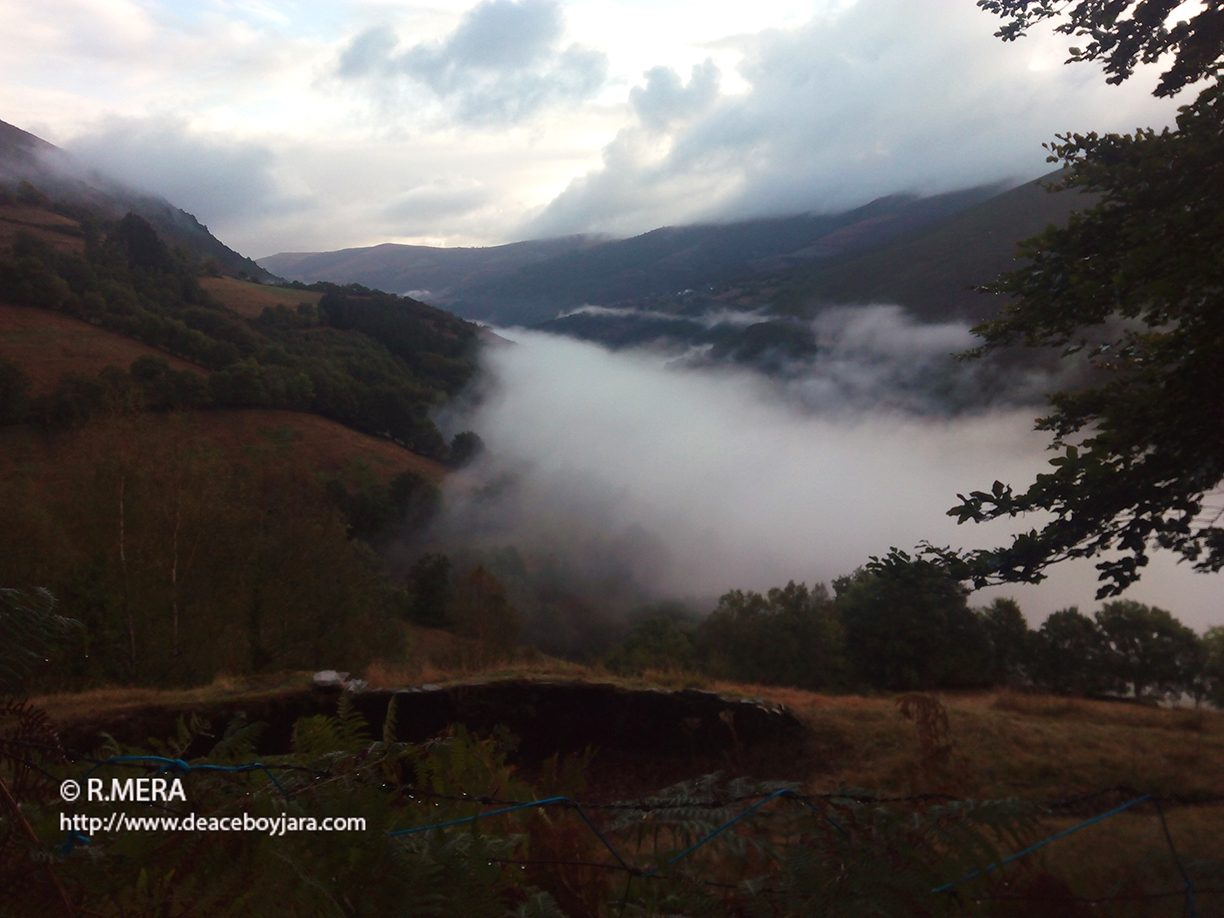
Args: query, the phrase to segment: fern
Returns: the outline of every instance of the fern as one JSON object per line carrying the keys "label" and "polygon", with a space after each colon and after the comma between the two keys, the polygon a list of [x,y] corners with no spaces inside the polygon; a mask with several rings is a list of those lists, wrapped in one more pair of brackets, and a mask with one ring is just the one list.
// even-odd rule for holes
{"label": "fern", "polygon": [[182,757],[198,738],[212,736],[208,731],[211,725],[196,712],[192,712],[189,721],[185,721],[182,714],[176,719],[176,734],[172,739],[165,741],[154,738],[148,738],[148,745],[154,750],[157,755],[177,759]]}
{"label": "fern", "polygon": [[213,747],[208,754],[208,759],[214,764],[229,764],[248,760],[254,756],[259,738],[266,727],[262,722],[248,723],[244,712],[239,712],[230,721],[222,737]]}
{"label": "fern", "polygon": [[294,753],[315,757],[335,753],[351,753],[366,748],[371,742],[366,721],[352,704],[351,699],[347,693],[342,693],[339,698],[337,716],[321,715],[300,718],[294,725],[292,741]]}
{"label": "fern", "polygon": [[81,622],[55,613],[55,598],[45,589],[26,591],[0,587],[0,696],[21,694],[36,666],[46,660],[53,648],[71,634],[82,629]]}

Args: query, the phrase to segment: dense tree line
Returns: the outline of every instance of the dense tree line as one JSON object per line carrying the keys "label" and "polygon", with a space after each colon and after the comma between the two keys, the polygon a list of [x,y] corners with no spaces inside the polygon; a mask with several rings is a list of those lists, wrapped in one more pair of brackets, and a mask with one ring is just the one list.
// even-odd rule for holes
{"label": "dense tree line", "polygon": [[0,580],[10,589],[48,588],[61,611],[85,626],[56,656],[55,668],[42,670],[45,688],[70,688],[101,684],[191,684],[210,680],[219,672],[236,674],[315,668],[359,668],[376,656],[395,657],[403,643],[392,590],[375,556],[363,542],[349,538],[349,525],[316,473],[295,454],[290,443],[274,436],[244,449],[240,457],[222,454],[211,442],[194,434],[185,418],[155,418],[140,414],[94,422],[62,437],[63,465],[38,477],[12,476],[0,484],[5,526],[0,527]]}
{"label": "dense tree line", "polygon": [[1017,603],[1001,598],[984,608],[970,608],[967,590],[937,561],[895,551],[834,582],[832,596],[821,583],[811,588],[792,582],[762,594],[735,590],[724,594],[715,610],[702,622],[673,610],[651,615],[605,657],[606,666],[621,673],[684,668],[738,681],[790,685],[808,689],[904,691],[1008,685],[1076,695],[1119,695],[1151,700],[1187,696],[1224,705],[1224,627],[1213,628],[1201,637],[1165,610],[1129,600],[1108,601],[1091,618],[1074,608],[1053,612],[1038,629],[1030,629]]}
{"label": "dense tree line", "polygon": [[[312,411],[368,433],[391,437],[425,456],[447,459],[448,446],[427,414],[434,404],[463,387],[475,371],[476,328],[468,322],[415,301],[352,285],[315,284],[308,288],[324,294],[318,308],[303,304],[295,310],[274,307],[249,324],[211,300],[198,281],[199,267],[185,253],[168,248],[148,222],[133,213],[110,224],[84,209],[55,206],[80,222],[84,246],[82,255],[59,251],[29,233],[19,234],[7,254],[0,256],[0,300],[59,311],[136,339],[213,371],[205,387],[178,376],[184,391],[168,399],[185,407],[260,407]],[[13,413],[3,394],[11,389],[0,370],[0,412]]]}

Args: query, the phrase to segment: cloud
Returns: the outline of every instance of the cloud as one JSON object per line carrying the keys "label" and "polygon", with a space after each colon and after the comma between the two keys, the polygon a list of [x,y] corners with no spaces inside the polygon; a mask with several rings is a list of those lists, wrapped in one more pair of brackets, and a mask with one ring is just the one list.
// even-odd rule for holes
{"label": "cloud", "polygon": [[336,72],[341,79],[360,82],[378,93],[388,93],[404,101],[403,85],[405,81],[430,89],[457,121],[472,124],[509,124],[525,120],[549,108],[576,103],[590,98],[604,85],[609,63],[605,53],[573,43],[563,47],[564,20],[560,5],[552,0],[485,0],[468,11],[457,28],[442,41],[418,43],[401,49],[399,35],[389,26],[378,26],[358,35],[342,50]]}
{"label": "cloud", "polygon": [[1131,130],[1135,124],[1167,123],[1175,112],[1172,103],[1150,99],[1144,73],[1123,87],[1107,86],[1092,66],[1044,66],[1045,59],[1066,57],[1061,36],[1037,35],[1009,45],[993,37],[993,19],[954,0],[860,0],[833,14],[818,16],[794,29],[769,29],[716,42],[719,51],[736,50],[742,55],[736,71],[746,85],[744,92],[719,92],[709,69],[697,70],[684,90],[675,71],[653,68],[630,96],[637,123],[626,125],[605,148],[601,167],[575,179],[527,227],[528,234],[547,235],[598,230],[631,234],[662,224],[850,208],[875,197],[904,190],[933,193],[1010,177],[1030,178],[1049,170],[1041,143],[1066,130]]}
{"label": "cloud", "polygon": [[693,67],[689,83],[684,85],[678,73],[670,67],[656,66],[645,73],[646,86],[631,88],[629,101],[642,125],[650,130],[661,131],[708,109],[718,96],[721,72],[710,58],[701,64]]}
{"label": "cloud", "polygon": [[193,133],[181,119],[165,117],[107,119],[98,129],[74,138],[65,149],[99,171],[132,186],[162,196],[220,231],[249,218],[263,217],[270,211],[282,210],[291,205],[279,191],[275,177],[276,157],[268,148],[256,142],[236,140],[223,134]]}
{"label": "cloud", "polygon": [[[1032,431],[1034,408],[1009,409],[953,418],[926,417],[881,407],[839,413],[797,404],[756,373],[678,368],[647,352],[611,352],[587,343],[537,333],[509,332],[519,343],[485,351],[485,368],[495,383],[472,414],[452,421],[476,429],[490,448],[484,463],[448,479],[446,528],[456,540],[474,539],[493,552],[512,544],[527,556],[571,573],[569,587],[597,597],[619,578],[623,595],[688,596],[709,602],[730,588],[765,590],[791,579],[828,582],[895,546],[909,549],[922,539],[971,548],[1003,544],[1011,528],[1038,525],[1034,518],[960,527],[944,514],[958,494],[998,479],[1022,485],[1046,468],[1048,435]],[[1218,579],[1192,573],[1160,556],[1129,596],[1168,608],[1198,629],[1219,622]],[[1058,565],[1043,585],[1000,588],[973,597],[983,604],[995,595],[1015,595],[1035,622],[1066,604],[1092,608],[1097,576],[1090,562]],[[903,352],[902,338],[933,352],[960,340],[950,328],[909,329],[879,314],[857,333],[873,339],[873,353]]]}
{"label": "cloud", "polygon": [[383,210],[383,215],[399,227],[401,233],[407,234],[428,232],[441,219],[451,218],[470,213],[488,204],[492,196],[489,189],[474,181],[461,181],[455,182],[435,181],[412,188],[394,197]]}

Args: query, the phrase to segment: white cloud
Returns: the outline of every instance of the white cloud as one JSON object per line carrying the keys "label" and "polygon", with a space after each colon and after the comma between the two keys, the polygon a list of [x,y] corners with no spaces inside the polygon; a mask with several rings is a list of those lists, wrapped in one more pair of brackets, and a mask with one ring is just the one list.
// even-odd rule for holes
{"label": "white cloud", "polygon": [[[1036,409],[1015,409],[942,420],[869,407],[850,413],[799,408],[768,381],[748,372],[670,369],[657,356],[642,352],[608,352],[591,344],[534,333],[509,332],[520,343],[487,351],[485,364],[495,384],[473,415],[459,421],[478,431],[490,448],[485,464],[453,479],[448,490],[448,524],[455,533],[477,534],[491,550],[512,544],[538,558],[561,559],[560,568],[591,572],[588,587],[611,568],[658,595],[696,596],[708,600],[731,588],[764,590],[790,580],[823,581],[845,574],[894,545],[908,550],[921,540],[969,548],[1006,544],[1009,532],[1039,524],[1034,518],[958,527],[945,513],[958,494],[1000,478],[1022,487],[1048,468],[1047,435],[1031,430]],[[1198,629],[1221,623],[1219,575],[1196,575],[1160,552],[1128,598],[1162,605]],[[983,604],[995,595],[1015,595],[1034,622],[1068,604],[1091,609],[1097,584],[1091,561],[1057,565],[1046,584],[992,589],[973,598]],[[856,331],[860,345],[895,350],[900,335],[927,352],[961,344],[964,332],[950,326],[908,327],[882,313]]]}
{"label": "white cloud", "polygon": [[[723,41],[743,54],[737,71],[748,86],[747,92],[704,98],[700,117],[673,125],[665,142],[658,138],[662,124],[652,109],[636,105],[639,123],[627,125],[605,149],[602,167],[574,180],[530,225],[531,232],[546,234],[595,230],[635,233],[661,224],[845,208],[897,190],[937,192],[1007,177],[1031,178],[1047,170],[1041,143],[1066,130],[1128,130],[1136,124],[1168,122],[1175,106],[1149,98],[1143,75],[1124,87],[1109,87],[1092,67],[1063,67],[1034,71],[1029,63],[1064,51],[1058,37],[1036,36],[1008,46],[994,38],[992,17],[950,0],[861,0],[834,15],[818,17],[795,29],[771,29]],[[635,100],[676,93],[676,74],[664,80],[655,69]]]}
{"label": "white cloud", "polygon": [[[1065,41],[1039,36],[1006,46],[991,36],[997,22],[965,0],[711,0],[699,10],[674,0],[437,0],[429,5],[378,0],[326,3],[319,0],[41,0],[0,0],[0,118],[97,156],[125,177],[164,191],[227,235],[226,241],[253,254],[399,241],[472,245],[587,230],[629,234],[670,223],[854,206],[875,195],[904,190],[935,191],[1010,176],[1029,177],[1046,170],[1041,144],[1059,130],[1124,129],[1167,121],[1174,104],[1150,100],[1143,73],[1123,87],[1107,87],[1093,66],[1044,66],[1065,59]],[[173,156],[157,160],[111,129],[116,118]],[[252,173],[219,181],[224,164]]]}
{"label": "white cloud", "polygon": [[127,184],[157,193],[223,232],[246,219],[256,218],[292,206],[276,188],[275,157],[268,148],[253,142],[236,141],[230,136],[192,132],[181,119],[167,117],[150,119],[110,118],[94,132],[76,137],[66,148],[92,167]]}
{"label": "white cloud", "polygon": [[340,55],[337,73],[343,80],[358,81],[400,106],[410,99],[410,84],[425,87],[445,103],[446,113],[462,122],[476,124],[511,124],[536,115],[550,107],[572,105],[594,96],[605,81],[608,64],[604,53],[577,44],[561,45],[565,21],[559,4],[550,0],[484,0],[466,13],[456,29],[442,41],[421,42],[400,50],[400,38],[390,26],[373,27],[354,38]]}

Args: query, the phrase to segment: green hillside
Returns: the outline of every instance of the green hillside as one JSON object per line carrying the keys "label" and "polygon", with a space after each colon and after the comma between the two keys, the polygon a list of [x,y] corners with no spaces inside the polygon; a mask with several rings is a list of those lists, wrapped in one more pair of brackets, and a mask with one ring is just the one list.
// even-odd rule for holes
{"label": "green hillside", "polygon": [[757,290],[744,305],[768,305],[773,312],[802,315],[823,304],[898,303],[925,320],[964,319],[978,321],[997,311],[998,304],[971,287],[988,282],[1013,265],[1018,241],[1035,235],[1051,223],[1064,223],[1071,211],[1083,209],[1086,200],[1073,192],[1049,193],[1042,186],[1053,174],[1020,186],[879,247],[802,265],[786,271],[753,279]]}

